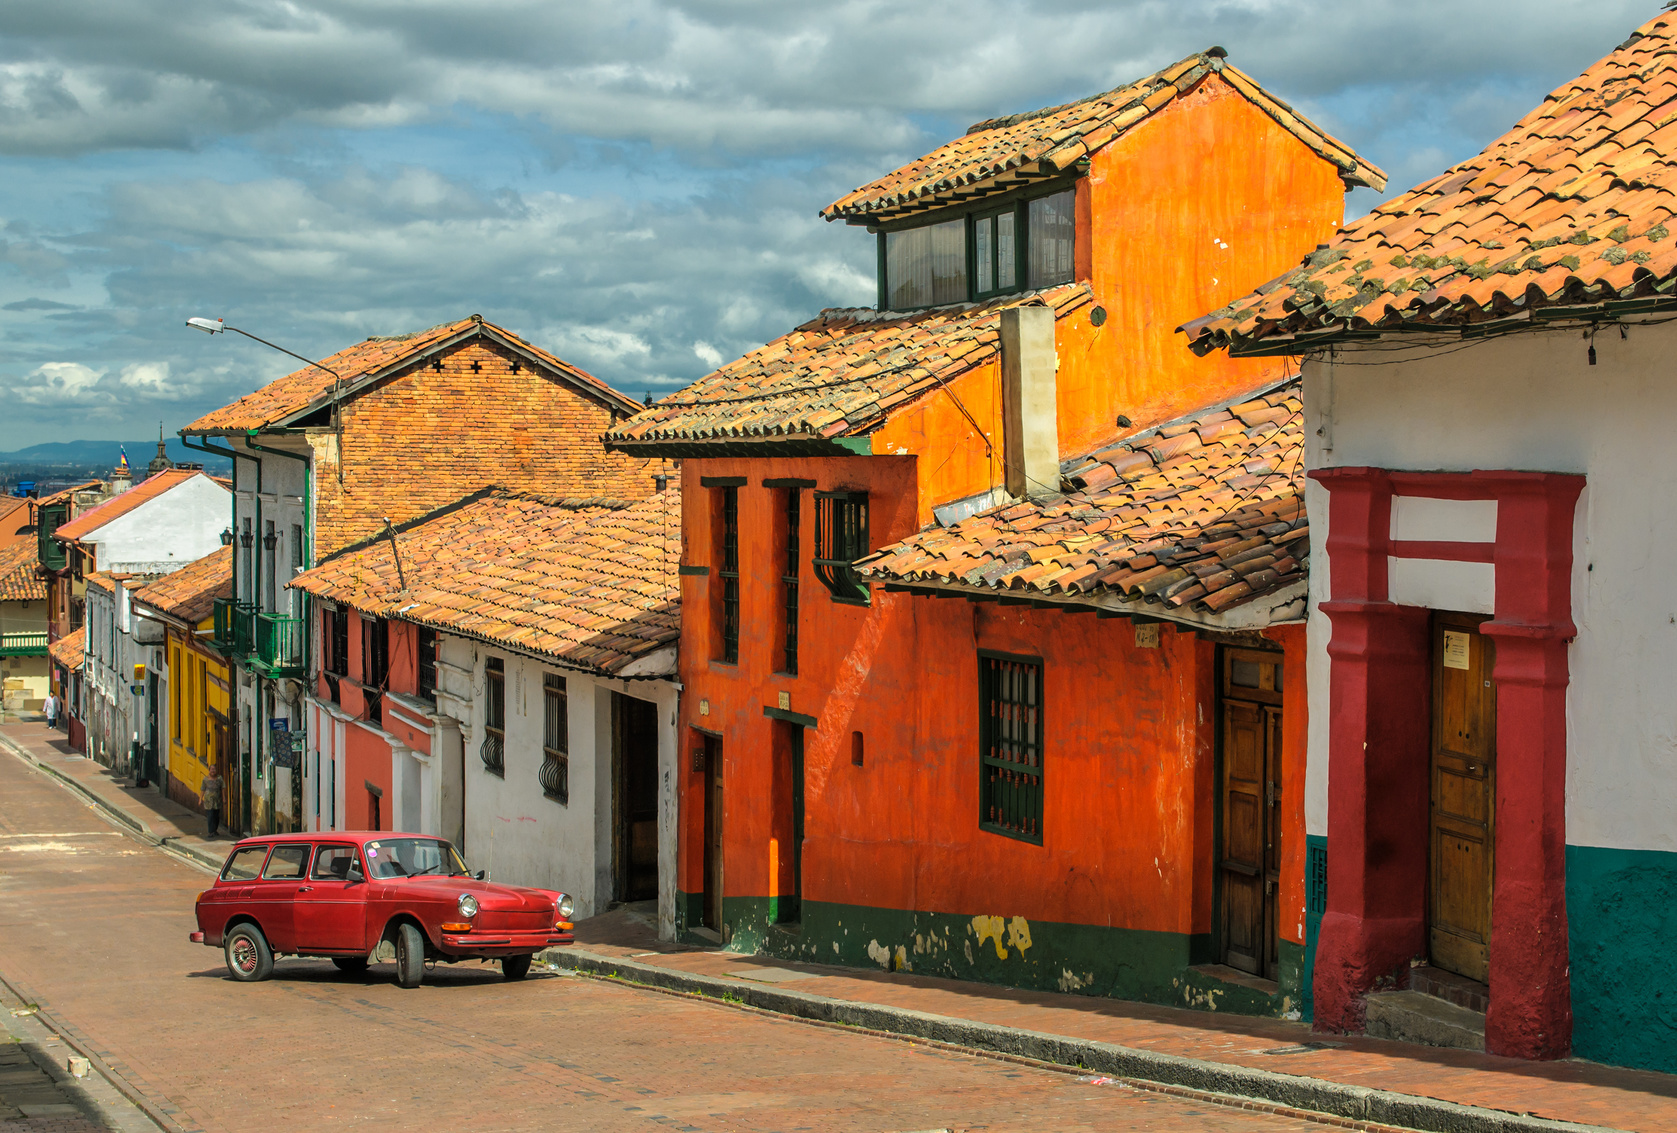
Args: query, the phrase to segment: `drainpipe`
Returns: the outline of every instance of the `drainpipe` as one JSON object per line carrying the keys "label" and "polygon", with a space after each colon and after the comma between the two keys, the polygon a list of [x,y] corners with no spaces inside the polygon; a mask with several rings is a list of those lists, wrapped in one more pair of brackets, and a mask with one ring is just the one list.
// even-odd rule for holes
{"label": "drainpipe", "polygon": [[[254,440],[258,430],[248,430],[245,440],[247,446],[258,451],[296,460],[303,464],[303,566],[306,571],[313,566],[313,541],[314,537],[312,460],[310,455],[303,455],[263,445]],[[312,611],[308,595],[303,593],[299,605],[301,611],[304,667],[305,671],[304,687],[311,687],[312,651],[311,647]],[[301,777],[304,761],[299,753],[297,767],[291,769],[294,776]],[[270,779],[270,822],[273,815],[273,792],[276,776]],[[293,817],[301,830],[301,814]],[[300,784],[297,797],[302,798]],[[280,588],[276,584],[276,595]],[[305,738],[307,721],[305,717]]]}
{"label": "drainpipe", "polygon": [[[207,440],[196,446],[181,432],[182,444],[189,449],[251,462],[256,465],[256,482],[253,500],[255,511],[253,539],[259,535],[261,524],[262,461],[260,457],[228,447],[224,449],[212,447]],[[238,568],[239,553],[237,495],[234,491],[231,503],[231,527],[235,536],[232,566],[233,598],[236,616],[239,599]],[[245,812],[242,816],[247,833],[256,834],[250,809],[249,782],[247,778],[242,802]],[[253,551],[249,588],[254,602],[259,590],[259,559]],[[238,684],[236,680],[230,696],[234,733],[237,737],[238,711]],[[253,720],[252,750],[251,755],[253,762],[261,744],[261,730],[256,728]],[[241,663],[234,661],[229,668],[236,674]],[[260,688],[257,687],[256,708],[261,708]]]}

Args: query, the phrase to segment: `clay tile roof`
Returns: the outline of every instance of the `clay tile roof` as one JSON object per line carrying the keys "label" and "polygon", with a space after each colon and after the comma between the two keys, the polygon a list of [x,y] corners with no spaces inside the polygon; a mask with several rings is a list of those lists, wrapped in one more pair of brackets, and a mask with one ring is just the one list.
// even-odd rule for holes
{"label": "clay tile roof", "polygon": [[442,348],[462,338],[482,334],[528,356],[629,413],[639,404],[585,371],[529,343],[508,330],[475,316],[405,335],[372,337],[320,360],[321,365],[337,373],[337,377],[318,366],[307,366],[272,382],[229,405],[202,416],[181,430],[188,435],[240,433],[264,428],[331,399],[338,384],[337,396],[353,396],[370,381],[377,381],[429,351]]}
{"label": "clay tile roof", "polygon": [[21,539],[0,548],[0,601],[45,601],[48,596],[45,580],[38,575],[38,549],[33,539]]}
{"label": "clay tile roof", "polygon": [[73,495],[80,492],[99,488],[103,486],[103,481],[93,480],[70,486],[36,501],[37,507],[70,500]]}
{"label": "clay tile roof", "polygon": [[1612,53],[1551,95],[1481,153],[1376,208],[1305,259],[1300,266],[1228,306],[1183,326],[1196,352],[1230,346],[1238,352],[1281,351],[1359,331],[1425,329],[1538,318],[1546,308],[1606,305],[1608,315],[1643,309],[1677,293],[1677,51],[1677,15],[1664,14],[1647,23]]}
{"label": "clay tile roof", "polygon": [[401,619],[556,658],[568,665],[608,674],[637,675],[633,663],[676,644],[680,634],[679,603],[680,492],[675,488],[634,502],[597,499],[553,500],[493,488],[397,529],[403,591],[388,539],[381,537],[335,556],[294,580],[295,587],[370,614]]}
{"label": "clay tile roof", "polygon": [[1115,594],[1126,601],[1165,612],[1218,614],[1305,579],[1309,542],[1305,512],[1300,382],[1296,379],[1127,438],[1063,466],[1065,476],[1079,488],[1072,493],[1009,503],[943,528],[930,527],[861,561],[859,572],[876,580],[964,587],[1038,598]]}
{"label": "clay tile roof", "polygon": [[133,595],[134,599],[192,626],[212,616],[214,598],[232,598],[232,550],[230,546],[221,548],[136,590]]}
{"label": "clay tile roof", "polygon": [[89,586],[115,594],[116,584],[135,576],[124,572],[95,572],[86,574],[84,582]]}
{"label": "clay tile roof", "polygon": [[84,626],[49,645],[48,653],[51,659],[71,670],[81,669],[85,656],[86,630]]}
{"label": "clay tile roof", "polygon": [[1056,176],[1157,113],[1214,73],[1321,157],[1337,167],[1346,186],[1385,187],[1386,175],[1226,62],[1222,48],[1210,48],[1136,82],[1065,105],[976,123],[965,135],[835,201],[820,213],[828,219],[853,218],[880,221],[948,203],[1008,191],[1029,181]]}
{"label": "clay tile roof", "polygon": [[206,475],[198,470],[171,469],[151,476],[139,484],[103,503],[80,514],[72,521],[57,528],[54,534],[60,540],[79,540],[112,521],[194,477]]}
{"label": "clay tile roof", "polygon": [[645,409],[605,434],[608,446],[731,439],[824,441],[867,434],[883,423],[889,413],[961,373],[990,360],[999,353],[999,312],[1006,307],[1034,304],[1050,305],[1061,319],[1093,299],[1087,285],[1078,283],[989,301],[908,312],[882,312],[869,308],[833,309]]}

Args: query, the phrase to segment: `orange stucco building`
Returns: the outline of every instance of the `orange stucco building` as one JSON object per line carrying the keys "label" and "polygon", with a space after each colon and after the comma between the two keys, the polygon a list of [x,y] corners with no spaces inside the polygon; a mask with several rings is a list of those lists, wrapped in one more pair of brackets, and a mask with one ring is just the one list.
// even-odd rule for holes
{"label": "orange stucco building", "polygon": [[824,215],[866,227],[879,243],[880,309],[831,310],[612,429],[608,447],[684,461],[680,927],[735,949],[1262,1013],[1296,1008],[1304,937],[1302,618],[1305,562],[1298,389],[1282,361],[1193,356],[1172,336],[1179,322],[1270,275],[1337,231],[1345,186],[1383,183],[1383,175],[1267,95],[1213,49],[1124,88],[1058,108],[993,121],[830,205]]}

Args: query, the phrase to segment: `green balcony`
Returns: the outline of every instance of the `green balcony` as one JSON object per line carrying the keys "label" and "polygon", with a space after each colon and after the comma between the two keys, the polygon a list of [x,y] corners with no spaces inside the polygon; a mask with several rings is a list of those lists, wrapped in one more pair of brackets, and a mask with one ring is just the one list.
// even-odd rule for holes
{"label": "green balcony", "polygon": [[42,631],[37,633],[25,632],[0,634],[0,657],[46,656],[48,652],[48,632]]}
{"label": "green balcony", "polygon": [[234,658],[245,657],[251,653],[254,645],[256,608],[254,604],[219,598],[214,600],[211,644],[223,655]]}
{"label": "green balcony", "polygon": [[250,666],[268,677],[289,677],[303,675],[305,663],[304,640],[304,620],[300,617],[266,613],[259,613],[254,616],[254,648],[247,657]]}

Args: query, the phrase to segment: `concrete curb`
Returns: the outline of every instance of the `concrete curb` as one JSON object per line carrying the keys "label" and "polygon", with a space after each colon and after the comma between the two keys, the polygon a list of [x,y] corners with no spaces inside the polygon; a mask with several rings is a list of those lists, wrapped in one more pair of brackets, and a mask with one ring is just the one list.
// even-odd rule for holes
{"label": "concrete curb", "polygon": [[1351,1120],[1437,1133],[1598,1133],[1607,1127],[1570,1123],[1369,1088],[931,1014],[872,1003],[841,1000],[743,980],[698,975],[589,952],[573,947],[549,949],[539,957],[551,966],[665,990],[709,997],[803,1019],[845,1025],[1091,1071],[1116,1077],[1237,1097]]}
{"label": "concrete curb", "polygon": [[110,803],[58,769],[34,756],[10,738],[0,733],[0,744],[29,765],[49,775],[62,786],[75,793],[97,809],[108,819],[125,827],[140,840],[186,859],[191,863],[219,873],[224,861],[221,857],[210,857],[196,847],[179,842],[175,837],[158,837],[143,822]]}

